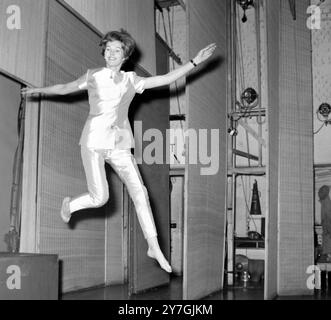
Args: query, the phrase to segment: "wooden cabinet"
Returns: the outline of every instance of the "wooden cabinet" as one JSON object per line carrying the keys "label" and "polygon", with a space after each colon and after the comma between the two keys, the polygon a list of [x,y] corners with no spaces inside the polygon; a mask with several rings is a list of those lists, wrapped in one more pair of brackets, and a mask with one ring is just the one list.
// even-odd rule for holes
{"label": "wooden cabinet", "polygon": [[58,280],[59,274],[59,265],[57,255],[29,254],[20,254],[0,253],[0,300],[57,300],[59,297],[59,284]]}

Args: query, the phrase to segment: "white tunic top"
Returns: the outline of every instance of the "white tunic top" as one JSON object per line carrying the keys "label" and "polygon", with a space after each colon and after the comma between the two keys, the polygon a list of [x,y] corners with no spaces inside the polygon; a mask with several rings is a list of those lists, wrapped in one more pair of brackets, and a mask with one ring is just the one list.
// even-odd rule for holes
{"label": "white tunic top", "polygon": [[81,136],[79,144],[86,147],[96,149],[127,149],[134,148],[134,141],[132,132],[128,117],[128,109],[136,93],[141,94],[144,90],[144,84],[145,78],[140,77],[134,72],[128,72],[120,71],[123,77],[121,82],[116,84],[112,78],[112,71],[107,68],[100,68],[98,69],[88,70],[86,74],[78,79],[80,89],[87,89],[89,98],[90,111]]}

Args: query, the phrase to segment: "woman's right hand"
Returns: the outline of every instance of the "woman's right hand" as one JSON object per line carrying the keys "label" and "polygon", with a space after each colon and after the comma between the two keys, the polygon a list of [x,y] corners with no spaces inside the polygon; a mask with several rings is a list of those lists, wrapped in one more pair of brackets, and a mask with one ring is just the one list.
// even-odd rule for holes
{"label": "woman's right hand", "polygon": [[199,52],[193,60],[195,64],[199,65],[201,63],[205,61],[211,57],[214,53],[215,49],[216,51],[217,46],[214,42],[203,49],[199,51]]}
{"label": "woman's right hand", "polygon": [[25,87],[27,88],[22,88],[21,91],[21,95],[24,96],[32,95],[41,93],[39,89],[37,88],[31,88]]}

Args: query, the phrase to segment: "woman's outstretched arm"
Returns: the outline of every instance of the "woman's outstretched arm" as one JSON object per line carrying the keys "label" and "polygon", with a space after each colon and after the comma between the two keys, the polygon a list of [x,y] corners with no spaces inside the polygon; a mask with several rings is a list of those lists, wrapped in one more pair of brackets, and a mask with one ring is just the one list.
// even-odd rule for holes
{"label": "woman's outstretched arm", "polygon": [[168,74],[146,78],[145,81],[144,89],[148,89],[162,86],[169,85],[185,75],[189,72],[196,66],[200,64],[210,58],[213,54],[216,48],[216,44],[214,43],[209,45],[205,48],[200,51],[199,52],[194,59],[182,66],[168,73]]}
{"label": "woman's outstretched arm", "polygon": [[66,84],[60,84],[52,86],[39,88],[23,88],[21,91],[22,95],[44,94],[49,95],[64,95],[79,91],[81,90],[79,87],[79,83],[77,80]]}

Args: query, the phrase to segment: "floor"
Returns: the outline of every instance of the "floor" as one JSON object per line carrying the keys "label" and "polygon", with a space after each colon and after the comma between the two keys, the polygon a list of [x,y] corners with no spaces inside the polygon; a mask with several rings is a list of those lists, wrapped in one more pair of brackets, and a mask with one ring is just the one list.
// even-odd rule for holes
{"label": "floor", "polygon": [[182,300],[182,278],[178,277],[172,278],[169,286],[160,287],[140,294],[136,295],[129,296],[128,291],[128,285],[116,285],[108,287],[103,288],[99,288],[64,294],[62,297],[62,300]]}
{"label": "floor", "polygon": [[[61,297],[61,300],[182,300],[182,278],[178,277],[172,277],[170,284],[171,285],[151,290],[147,292],[128,297],[128,285],[121,285],[102,288],[98,288],[65,294]],[[201,300],[212,300],[216,301],[221,300],[264,300],[263,288],[263,284],[259,284],[249,283],[245,286],[244,283],[238,283],[236,286],[225,289],[221,292],[212,295]],[[331,290],[327,291],[325,288],[322,290],[316,291],[315,295],[309,296],[280,297],[276,300],[331,300]]]}

